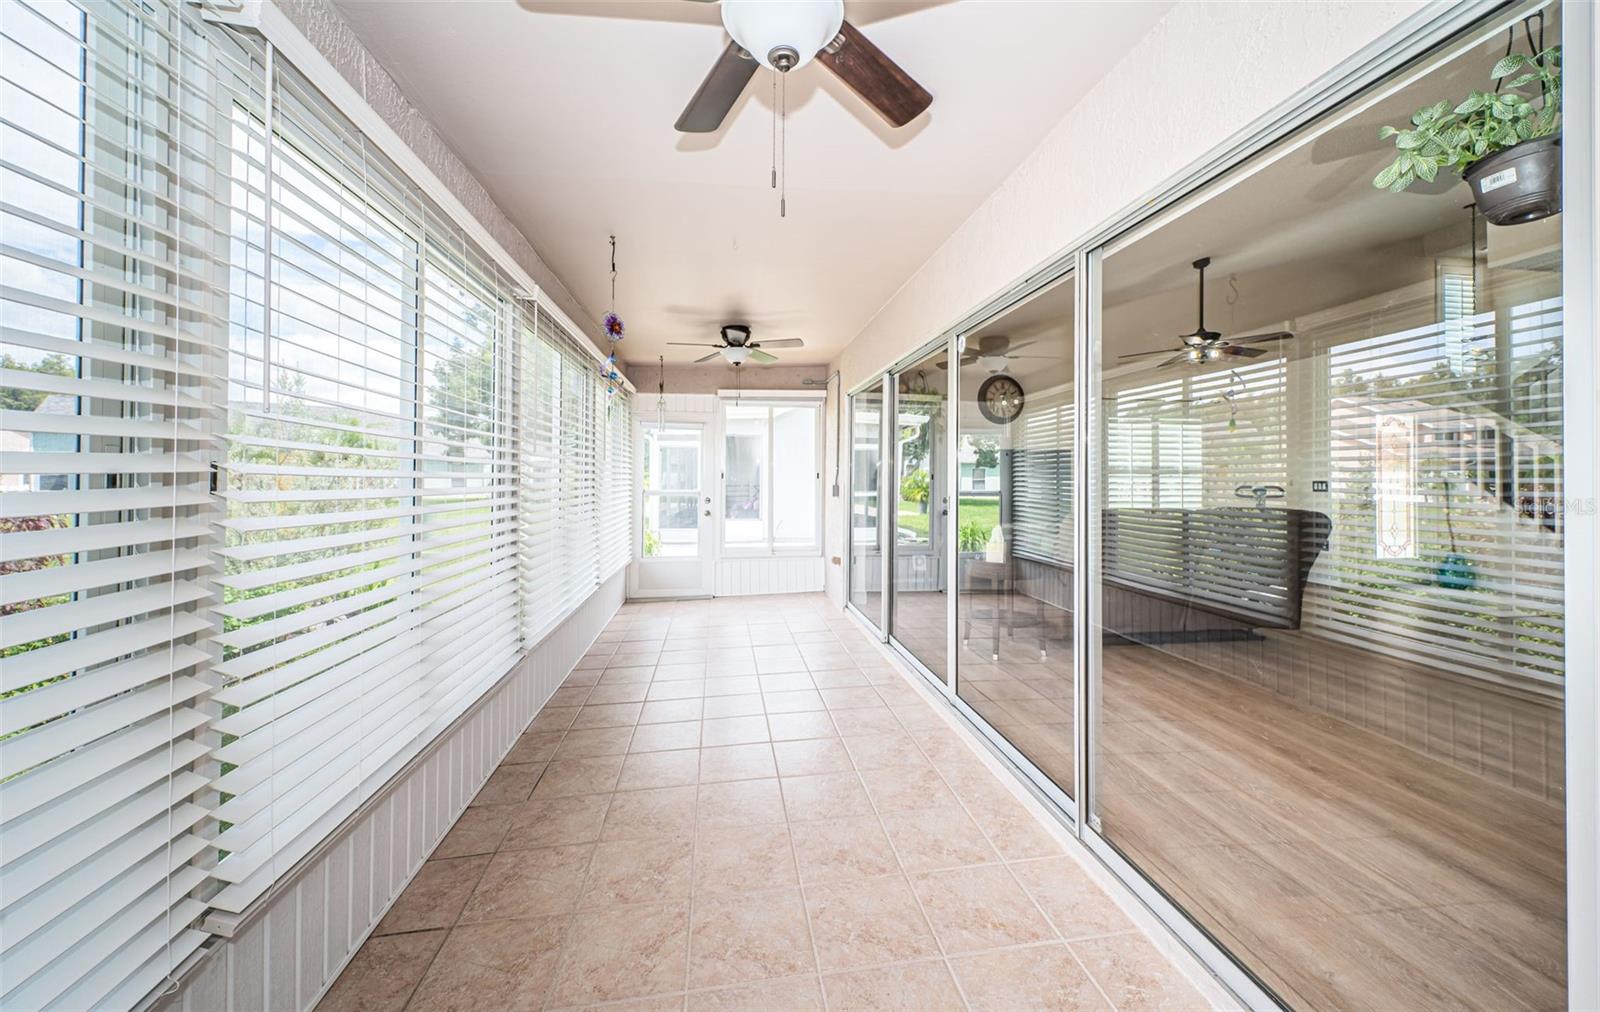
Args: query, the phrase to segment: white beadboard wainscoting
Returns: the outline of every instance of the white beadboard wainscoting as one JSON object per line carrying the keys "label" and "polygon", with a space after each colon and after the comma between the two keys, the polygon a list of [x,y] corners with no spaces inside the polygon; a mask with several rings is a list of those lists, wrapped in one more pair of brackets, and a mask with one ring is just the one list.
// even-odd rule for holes
{"label": "white beadboard wainscoting", "polygon": [[624,602],[624,573],[617,572],[526,655],[504,678],[264,898],[258,909],[246,913],[230,936],[213,939],[180,975],[175,989],[152,1000],[152,1007],[167,1012],[291,1012],[312,1009],[528,725]]}
{"label": "white beadboard wainscoting", "polygon": [[781,557],[724,558],[717,561],[715,571],[715,596],[740,596],[791,593],[822,592],[825,578],[824,560],[821,556]]}

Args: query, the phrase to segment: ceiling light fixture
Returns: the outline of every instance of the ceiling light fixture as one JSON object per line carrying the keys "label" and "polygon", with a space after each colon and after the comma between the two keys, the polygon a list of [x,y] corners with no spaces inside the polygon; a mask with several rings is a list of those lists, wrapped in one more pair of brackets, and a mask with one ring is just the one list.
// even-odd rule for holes
{"label": "ceiling light fixture", "polygon": [[724,26],[733,39],[764,67],[784,73],[803,66],[840,34],[844,15],[843,0],[722,0],[721,11]]}
{"label": "ceiling light fixture", "polygon": [[[772,188],[780,190],[780,217],[786,217],[786,84],[788,72],[806,65],[822,50],[839,42],[843,25],[843,0],[722,0],[721,11],[724,26],[737,45],[762,66],[774,71]],[[782,153],[779,158],[780,132]]]}
{"label": "ceiling light fixture", "polygon": [[721,349],[721,354],[730,365],[740,366],[751,357],[751,350],[747,347],[736,345],[730,345]]}

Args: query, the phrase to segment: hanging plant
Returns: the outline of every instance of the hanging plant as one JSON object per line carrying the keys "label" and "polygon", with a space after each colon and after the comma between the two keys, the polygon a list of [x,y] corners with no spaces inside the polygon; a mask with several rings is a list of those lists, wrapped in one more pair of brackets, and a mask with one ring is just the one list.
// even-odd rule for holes
{"label": "hanging plant", "polygon": [[1560,142],[1562,98],[1560,45],[1528,54],[1508,52],[1492,69],[1489,76],[1511,90],[1538,84],[1538,95],[1531,96],[1515,90],[1473,91],[1460,103],[1442,101],[1415,111],[1409,127],[1382,126],[1379,137],[1393,138],[1398,154],[1373,180],[1373,186],[1400,193],[1419,181],[1433,182],[1441,169],[1457,172],[1468,182],[1479,210],[1495,225],[1511,225],[1539,220],[1561,211]]}

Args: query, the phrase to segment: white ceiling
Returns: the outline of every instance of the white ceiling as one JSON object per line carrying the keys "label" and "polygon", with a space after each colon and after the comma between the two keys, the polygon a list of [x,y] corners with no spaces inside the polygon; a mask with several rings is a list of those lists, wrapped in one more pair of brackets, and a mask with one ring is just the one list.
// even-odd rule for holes
{"label": "white ceiling", "polygon": [[666,341],[711,341],[720,322],[750,321],[759,339],[801,337],[807,346],[780,353],[785,363],[825,363],[833,357],[1062,116],[1156,20],[1171,2],[935,2],[846,2],[847,17],[935,96],[930,112],[895,131],[815,61],[788,80],[788,218],[780,220],[769,178],[772,132],[769,73],[760,71],[717,134],[679,135],[672,125],[726,42],[714,5],[672,0],[638,3],[493,0],[335,0],[354,29],[584,304],[598,316],[610,304],[607,236],[619,236],[617,310],[628,323],[624,360],[686,362],[698,356],[694,348],[665,348]]}

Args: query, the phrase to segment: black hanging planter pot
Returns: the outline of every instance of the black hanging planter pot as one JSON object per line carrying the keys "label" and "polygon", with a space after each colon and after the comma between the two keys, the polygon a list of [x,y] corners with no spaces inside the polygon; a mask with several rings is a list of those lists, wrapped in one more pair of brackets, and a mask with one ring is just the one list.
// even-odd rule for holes
{"label": "black hanging planter pot", "polygon": [[1533,222],[1561,212],[1562,206],[1561,171],[1561,134],[1525,141],[1473,163],[1464,173],[1479,211],[1493,224],[1504,226]]}

